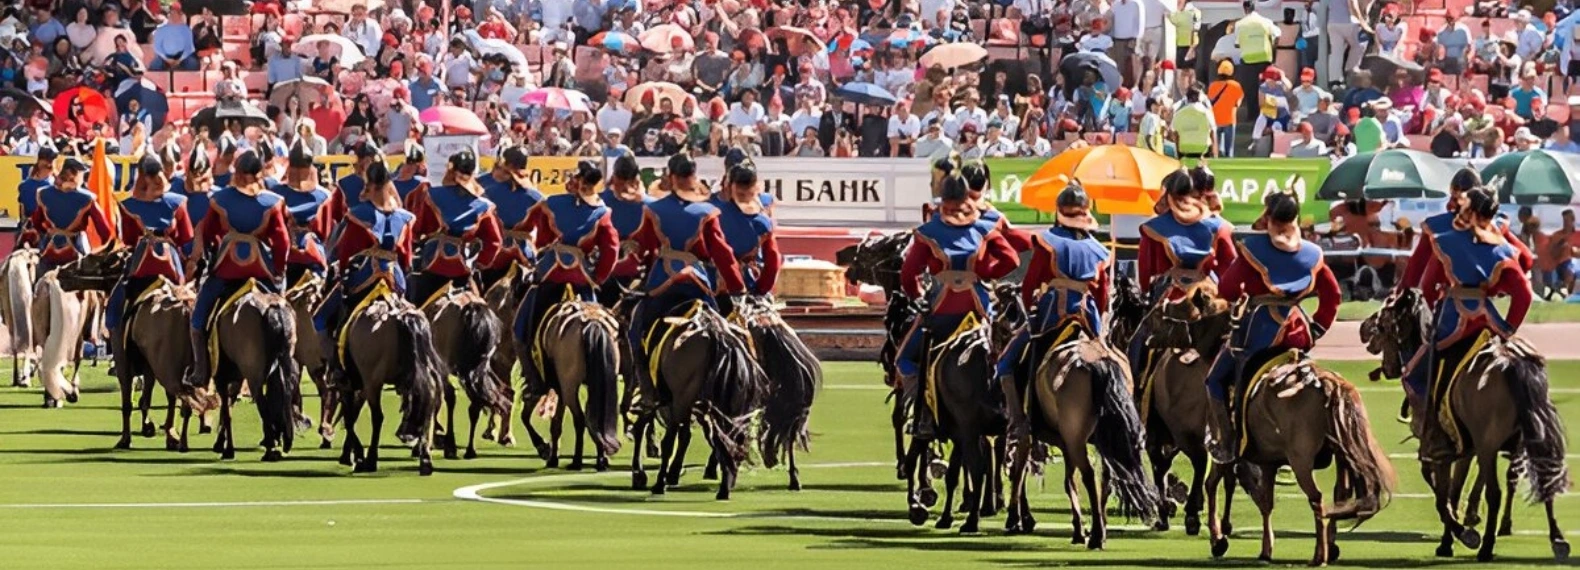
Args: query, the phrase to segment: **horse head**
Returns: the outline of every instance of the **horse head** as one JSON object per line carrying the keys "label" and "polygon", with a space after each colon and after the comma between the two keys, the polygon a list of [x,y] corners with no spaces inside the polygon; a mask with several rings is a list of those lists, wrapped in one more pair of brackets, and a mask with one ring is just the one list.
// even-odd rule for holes
{"label": "horse head", "polygon": [[1149,345],[1158,348],[1197,349],[1199,353],[1216,347],[1216,343],[1226,335],[1231,325],[1231,308],[1228,302],[1218,297],[1215,284],[1205,281],[1189,287],[1184,298],[1176,300],[1162,300],[1156,311],[1151,313],[1152,337],[1148,339]]}
{"label": "horse head", "polygon": [[997,282],[992,288],[994,308],[997,314],[992,323],[993,338],[996,346],[1004,346],[1016,329],[1025,324],[1028,319],[1027,311],[1022,301],[1021,292],[1021,283],[1006,280]]}
{"label": "horse head", "polygon": [[899,274],[904,252],[911,240],[911,235],[908,231],[892,234],[874,234],[856,244],[843,248],[836,252],[836,264],[846,268],[846,281],[851,284],[867,283],[879,286],[891,297],[900,293]]}
{"label": "horse head", "polygon": [[1374,314],[1365,319],[1360,328],[1361,339],[1368,352],[1380,357],[1382,373],[1391,378],[1402,378],[1405,365],[1418,349],[1426,343],[1430,333],[1431,313],[1418,289],[1407,288],[1384,299],[1382,307]]}

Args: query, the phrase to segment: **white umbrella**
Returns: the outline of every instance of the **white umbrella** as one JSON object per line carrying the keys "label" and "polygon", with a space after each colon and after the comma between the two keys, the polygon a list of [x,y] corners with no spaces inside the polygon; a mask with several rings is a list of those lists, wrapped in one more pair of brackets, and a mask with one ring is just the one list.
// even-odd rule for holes
{"label": "white umbrella", "polygon": [[326,95],[332,91],[332,86],[322,79],[311,76],[304,76],[294,79],[284,81],[274,85],[270,97],[270,103],[283,109],[291,96],[297,96],[301,107],[304,112],[315,102],[323,102]]}
{"label": "white umbrella", "polygon": [[323,42],[328,42],[331,55],[339,58],[341,66],[347,68],[354,67],[366,58],[359,46],[346,37],[334,34],[316,34],[301,38],[294,46],[294,52],[305,57],[311,58],[318,55],[318,43]]}
{"label": "white umbrella", "polygon": [[363,5],[370,11],[383,7],[386,3],[382,0],[318,0],[315,7],[320,11],[350,14],[352,10],[352,6],[359,4]]}
{"label": "white umbrella", "polygon": [[505,56],[516,69],[527,69],[528,61],[518,47],[504,40],[481,37],[475,30],[469,30],[464,34],[467,41],[470,46],[484,56],[497,54]]}

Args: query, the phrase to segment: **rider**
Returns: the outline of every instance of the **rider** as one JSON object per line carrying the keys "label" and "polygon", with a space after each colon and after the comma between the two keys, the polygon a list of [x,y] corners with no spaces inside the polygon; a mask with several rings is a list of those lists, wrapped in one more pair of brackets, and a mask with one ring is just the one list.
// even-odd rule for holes
{"label": "rider", "polygon": [[325,243],[334,224],[330,210],[333,200],[331,192],[320,185],[313,158],[302,141],[298,140],[290,149],[284,181],[270,190],[284,198],[290,218],[291,230],[291,244],[286,261],[286,287],[297,285],[308,273],[322,276],[328,265],[325,250]]}
{"label": "rider", "polygon": [[[1422,230],[1406,266],[1405,272],[1395,287],[1396,293],[1410,288],[1422,288],[1422,280],[1430,263],[1436,258],[1432,243],[1436,235],[1454,230],[1464,194],[1483,183],[1480,176],[1473,168],[1466,167],[1457,172],[1450,181],[1450,195],[1446,205],[1446,211],[1426,218],[1421,225]],[[1499,228],[1505,241],[1516,249],[1518,265],[1522,271],[1529,271],[1534,263],[1534,257],[1524,242],[1515,236],[1508,224],[1500,219],[1493,222]],[[1433,295],[1434,300],[1440,296]]]}
{"label": "rider", "polygon": [[[779,276],[782,259],[774,233],[774,222],[770,215],[769,202],[763,198],[768,195],[760,192],[755,165],[749,159],[740,162],[729,169],[727,175],[728,186],[726,191],[713,194],[710,202],[720,211],[719,224],[739,265],[747,290],[754,295],[770,295]],[[721,312],[725,314],[732,312],[734,306],[721,306]]]}
{"label": "rider", "polygon": [[414,142],[408,140],[403,161],[392,181],[399,198],[403,201],[419,187],[428,183],[427,178],[423,175],[426,170],[426,160],[422,147]]}
{"label": "rider", "polygon": [[383,157],[375,157],[365,172],[366,185],[358,205],[351,208],[335,230],[332,255],[341,269],[340,278],[314,315],[314,324],[321,337],[331,342],[327,352],[331,366],[338,367],[338,354],[331,339],[338,338],[339,329],[346,317],[344,311],[355,307],[380,284],[396,295],[404,295],[406,291],[406,275],[412,264],[414,215],[401,207],[401,201]]}
{"label": "rider", "polygon": [[351,173],[337,180],[334,184],[338,190],[334,195],[334,204],[332,208],[332,219],[329,223],[334,224],[351,209],[361,203],[361,196],[367,185],[365,175],[374,158],[379,155],[378,149],[368,142],[364,141],[353,145],[351,152],[354,157]]}
{"label": "rider", "polygon": [[[1268,195],[1264,202],[1264,213],[1258,225],[1265,224],[1265,232],[1244,237],[1240,256],[1220,275],[1219,296],[1230,303],[1245,300],[1244,311],[1230,337],[1217,356],[1206,380],[1214,411],[1208,442],[1215,460],[1221,463],[1233,461],[1238,440],[1229,418],[1229,400],[1248,365],[1290,349],[1309,351],[1334,322],[1342,296],[1337,280],[1325,261],[1320,246],[1301,238],[1298,222],[1300,206],[1296,197],[1290,193],[1278,192]],[[1319,309],[1309,317],[1300,305],[1301,300],[1316,295]]]}
{"label": "rider", "polygon": [[600,197],[605,206],[609,207],[611,221],[617,232],[620,242],[617,259],[610,279],[602,281],[598,295],[600,303],[607,307],[614,307],[620,300],[622,289],[630,287],[641,275],[641,259],[635,255],[636,244],[632,238],[641,224],[646,205],[655,200],[647,194],[640,180],[640,169],[633,155],[625,154],[615,160],[612,167],[612,175]]}
{"label": "rider", "polygon": [[1019,437],[1026,435],[1028,427],[1022,399],[1031,370],[1023,361],[1031,340],[1038,341],[1032,353],[1036,359],[1050,347],[1059,345],[1071,334],[1083,330],[1094,338],[1102,333],[1102,314],[1108,307],[1110,281],[1108,249],[1091,234],[1098,224],[1090,212],[1092,202],[1079,183],[1071,183],[1056,198],[1057,215],[1054,226],[1034,237],[1031,261],[1021,287],[1022,303],[1033,308],[1026,326],[1020,328],[1004,349],[997,366],[997,373],[1009,413],[1011,433]]}
{"label": "rider", "polygon": [[496,206],[496,212],[503,234],[503,242],[499,255],[481,266],[480,277],[483,291],[508,274],[514,267],[529,268],[533,266],[535,255],[531,227],[527,223],[528,212],[543,200],[543,196],[532,183],[527,174],[528,154],[525,146],[511,145],[501,150],[490,175],[480,180],[486,198]]}
{"label": "rider", "polygon": [[[53,146],[46,146],[39,149],[35,166],[29,173],[28,178],[21,182],[18,188],[18,203],[20,210],[19,220],[29,220],[38,204],[38,191],[55,185],[54,172],[54,164],[57,154]],[[24,231],[23,225],[18,225],[18,232]]]}
{"label": "rider", "polygon": [[200,286],[191,322],[191,339],[195,360],[189,383],[195,386],[206,385],[211,377],[207,338],[208,322],[221,297],[249,280],[266,291],[280,293],[290,241],[288,215],[284,198],[265,189],[262,178],[264,163],[256,151],[246,150],[235,158],[233,184],[215,192],[211,198],[210,212],[198,226],[192,262],[201,259],[211,250],[211,270]]}
{"label": "rider", "polygon": [[[209,209],[211,194],[219,188],[214,183],[212,169],[203,143],[199,142],[194,145],[188,160],[185,172],[170,179],[170,186],[168,191],[186,198],[185,206],[191,223],[195,226],[201,223]],[[190,254],[190,246],[184,250]]]}
{"label": "rider", "polygon": [[[1188,287],[1227,269],[1236,258],[1231,226],[1221,218],[1214,215],[1207,197],[1195,186],[1190,172],[1183,168],[1166,175],[1162,182],[1164,211],[1143,224],[1138,254],[1138,281],[1142,291],[1150,293],[1152,304],[1180,298]],[[1150,362],[1148,342],[1150,328],[1144,320],[1132,340],[1127,353],[1136,378],[1144,378]]]}
{"label": "rider", "polygon": [[494,204],[483,196],[483,190],[474,179],[477,166],[477,155],[468,149],[452,155],[441,186],[430,188],[428,192],[412,194],[413,204],[407,205],[416,217],[414,231],[421,241],[418,245],[417,273],[409,280],[407,297],[415,306],[424,307],[432,299],[453,287],[466,288],[473,272],[474,259],[478,265],[486,266],[498,256],[501,244],[501,231]]}
{"label": "rider", "polygon": [[97,204],[94,194],[82,187],[82,176],[87,170],[87,165],[73,155],[64,159],[56,183],[37,192],[37,205],[29,219],[29,228],[24,234],[24,243],[37,244],[41,252],[36,274],[41,276],[53,269],[76,260],[89,253],[89,242],[84,232],[91,229],[106,240],[111,239],[113,229],[106,215]]}
{"label": "rider", "polygon": [[523,226],[534,232],[539,256],[536,261],[535,284],[527,292],[518,309],[514,325],[514,338],[531,346],[535,344],[537,325],[549,309],[557,303],[572,297],[593,302],[597,284],[607,281],[616,261],[619,238],[610,218],[610,210],[598,196],[597,187],[602,180],[602,171],[590,162],[578,162],[576,171],[567,181],[565,194],[553,195],[538,203],[528,212]]}
{"label": "rider", "polygon": [[[646,377],[649,357],[644,340],[654,322],[672,314],[677,308],[699,301],[716,308],[715,292],[731,295],[740,294],[745,288],[740,270],[719,222],[719,209],[709,203],[710,190],[697,179],[697,165],[688,154],[681,153],[668,159],[666,177],[669,194],[646,205],[641,223],[631,239],[636,242],[636,253],[650,269],[642,290],[645,297],[633,311],[628,339],[636,359],[639,380],[645,385],[652,380]],[[715,287],[710,276],[716,276],[720,284]],[[716,272],[709,274],[708,263]]]}
{"label": "rider", "polygon": [[[1411,398],[1424,398],[1435,381],[1433,372],[1438,366],[1460,361],[1468,347],[1460,346],[1463,341],[1475,340],[1484,330],[1505,338],[1514,334],[1525,317],[1534,296],[1521,264],[1521,254],[1515,241],[1505,237],[1505,228],[1497,221],[1498,207],[1495,193],[1483,187],[1476,187],[1459,195],[1450,231],[1433,233],[1431,255],[1421,283],[1422,293],[1429,306],[1444,298],[1434,325],[1432,346],[1425,348],[1413,358],[1404,379]],[[1507,316],[1502,315],[1490,299],[1505,295],[1510,298]]]}
{"label": "rider", "polygon": [[112,331],[117,329],[125,316],[127,290],[136,297],[163,277],[177,287],[184,282],[183,252],[194,239],[194,227],[189,217],[185,197],[170,192],[163,164],[155,155],[144,155],[139,162],[139,176],[129,197],[120,202],[120,240],[133,250],[123,276],[110,292],[105,319],[105,326]]}
{"label": "rider", "polygon": [[[991,183],[991,177],[987,166],[980,162],[972,162],[961,167],[960,172],[966,183],[969,198],[980,212],[982,220],[991,224],[1010,244],[1017,253],[1031,251],[1033,244],[1033,234],[1027,231],[1015,229],[1007,218],[986,199],[986,190]],[[934,217],[938,215],[935,210]]]}
{"label": "rider", "polygon": [[[1018,267],[1019,259],[1010,245],[991,223],[981,219],[981,212],[970,198],[965,178],[952,174],[941,182],[939,215],[915,229],[915,239],[907,250],[901,271],[901,284],[908,298],[922,298],[922,276],[924,272],[933,275],[936,284],[930,292],[928,314],[918,319],[902,343],[895,363],[903,383],[917,382],[921,370],[918,361],[922,355],[924,343],[942,340],[962,326],[972,317],[983,321],[991,315],[991,300],[984,282],[1004,277]],[[933,419],[924,397],[918,397],[915,412],[914,435],[925,438],[932,437]],[[918,394],[925,395],[925,384]]]}

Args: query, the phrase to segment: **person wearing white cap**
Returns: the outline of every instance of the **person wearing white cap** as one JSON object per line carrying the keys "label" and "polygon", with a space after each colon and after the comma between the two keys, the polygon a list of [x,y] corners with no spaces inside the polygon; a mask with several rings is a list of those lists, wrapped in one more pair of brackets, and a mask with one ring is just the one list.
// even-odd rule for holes
{"label": "person wearing white cap", "polygon": [[1513,136],[1513,140],[1516,151],[1525,151],[1534,150],[1540,147],[1541,139],[1533,134],[1530,128],[1521,126],[1517,129]]}

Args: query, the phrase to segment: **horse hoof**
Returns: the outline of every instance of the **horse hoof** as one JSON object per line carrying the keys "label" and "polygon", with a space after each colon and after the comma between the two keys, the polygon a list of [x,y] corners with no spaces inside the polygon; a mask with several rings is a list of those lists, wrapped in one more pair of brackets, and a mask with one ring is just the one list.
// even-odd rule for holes
{"label": "horse hoof", "polygon": [[1100,550],[1104,548],[1106,540],[1097,534],[1095,533],[1087,539],[1087,548],[1090,550]]}
{"label": "horse hoof", "polygon": [[469,448],[464,452],[463,458],[469,460],[478,458],[478,454],[474,448]]}
{"label": "horse hoof", "polygon": [[506,436],[498,440],[498,444],[504,447],[510,448],[515,446],[516,440],[513,435],[511,436]]}
{"label": "horse hoof", "polygon": [[1229,520],[1225,519],[1220,523],[1221,531],[1224,536],[1228,536],[1232,535],[1233,531],[1233,524]]}
{"label": "horse hoof", "polygon": [[200,429],[199,431],[200,435],[204,434],[208,434],[212,433],[213,428],[208,425],[200,425]]}
{"label": "horse hoof", "polygon": [[648,479],[645,473],[632,473],[632,489],[639,491],[648,487]]}
{"label": "horse hoof", "polygon": [[183,441],[180,442],[178,447],[177,452],[184,454],[189,452],[189,447],[187,442]]}
{"label": "horse hoof", "polygon": [[145,423],[142,428],[141,436],[145,438],[151,438],[155,436],[157,432],[155,425],[152,423]]}
{"label": "horse hoof", "polygon": [[702,477],[703,480],[708,481],[718,481],[718,474],[716,469],[706,469]]}
{"label": "horse hoof", "polygon": [[1214,559],[1220,559],[1227,553],[1229,546],[1229,540],[1226,535],[1211,541],[1211,554]]}
{"label": "horse hoof", "polygon": [[443,457],[448,460],[454,460],[459,459],[459,454],[456,450],[450,449],[446,449],[443,453]]}
{"label": "horse hoof", "polygon": [[1468,514],[1460,521],[1463,526],[1468,527],[1475,527],[1480,525],[1481,519],[1479,514],[1472,513]]}
{"label": "horse hoof", "polygon": [[559,464],[558,458],[554,457],[548,457],[545,462],[545,467],[548,469],[554,469],[558,468]]}
{"label": "horse hoof", "polygon": [[1480,533],[1475,528],[1464,528],[1457,538],[1464,546],[1471,549],[1476,549],[1480,547],[1482,540]]}
{"label": "horse hoof", "polygon": [[984,506],[979,510],[978,515],[983,518],[989,518],[996,517],[998,513],[998,509],[992,505]]}
{"label": "horse hoof", "polygon": [[1552,551],[1556,561],[1562,562],[1568,559],[1570,552],[1570,547],[1566,540],[1562,539],[1557,539],[1552,541]]}
{"label": "horse hoof", "polygon": [[572,462],[566,466],[566,469],[570,471],[580,471],[585,469],[585,464],[579,459]]}
{"label": "horse hoof", "polygon": [[1081,534],[1077,533],[1072,535],[1071,544],[1078,545],[1086,544],[1086,537]]}
{"label": "horse hoof", "polygon": [[966,523],[962,524],[959,530],[960,534],[975,534],[979,532],[978,524],[977,522],[968,520]]}
{"label": "horse hoof", "polygon": [[176,451],[180,450],[184,451],[179,441],[175,439],[171,438],[166,438],[165,449],[168,451]]}
{"label": "horse hoof", "polygon": [[1037,521],[1029,514],[1027,514],[1022,517],[1022,522],[1021,524],[1022,528],[1026,534],[1032,534],[1037,526]]}
{"label": "horse hoof", "polygon": [[802,490],[802,485],[800,481],[796,479],[791,479],[788,486],[788,490],[794,492],[798,492]]}
{"label": "horse hoof", "polygon": [[896,480],[903,481],[908,480],[908,476],[903,466],[896,468]]}
{"label": "horse hoof", "polygon": [[343,466],[352,467],[356,464],[355,463],[352,458],[349,454],[344,454],[339,458],[338,463]]}
{"label": "horse hoof", "polygon": [[1185,531],[1188,536],[1198,536],[1201,529],[1201,524],[1199,516],[1195,515],[1188,515],[1185,520]]}
{"label": "horse hoof", "polygon": [[1497,536],[1502,537],[1508,537],[1513,535],[1512,530],[1512,524],[1501,524]]}
{"label": "horse hoof", "polygon": [[540,459],[547,461],[553,460],[551,450],[548,445],[535,445],[536,451]]}
{"label": "horse hoof", "polygon": [[77,391],[73,391],[65,394],[65,399],[67,403],[76,404],[79,400],[79,395]]}
{"label": "horse hoof", "polygon": [[953,525],[953,517],[946,512],[935,524],[935,528],[941,530],[949,530]]}
{"label": "horse hoof", "polygon": [[595,465],[595,471],[601,473],[609,471],[610,466],[609,459],[601,457],[596,460]]}
{"label": "horse hoof", "polygon": [[911,505],[908,511],[908,520],[915,526],[920,526],[926,523],[929,516],[927,508],[917,505]]}
{"label": "horse hoof", "polygon": [[490,429],[485,431],[481,434],[481,438],[486,441],[495,441],[495,435],[492,429]]}
{"label": "horse hoof", "polygon": [[1454,555],[1452,544],[1446,543],[1441,545],[1436,549],[1435,554],[1437,557],[1444,558],[1452,558]]}
{"label": "horse hoof", "polygon": [[332,449],[332,443],[330,439],[326,438],[322,439],[320,444],[319,449]]}
{"label": "horse hoof", "polygon": [[654,485],[651,489],[651,494],[655,496],[661,496],[666,494],[666,486],[661,483],[660,484]]}
{"label": "horse hoof", "polygon": [[375,473],[377,470],[377,462],[374,460],[368,460],[357,464],[354,469],[354,473]]}
{"label": "horse hoof", "polygon": [[730,501],[730,494],[727,487],[721,487],[721,488],[716,495],[716,501]]}
{"label": "horse hoof", "polygon": [[284,459],[284,455],[282,451],[278,449],[268,449],[264,454],[262,458],[262,462],[278,462]]}
{"label": "horse hoof", "polygon": [[1483,563],[1488,563],[1494,560],[1494,553],[1489,550],[1482,550],[1477,553],[1477,561]]}
{"label": "horse hoof", "polygon": [[418,471],[420,476],[431,476],[434,472],[434,468],[431,460],[424,459],[420,462]]}
{"label": "horse hoof", "polygon": [[1339,560],[1341,554],[1341,550],[1336,544],[1330,543],[1328,548],[1326,564],[1330,564]]}
{"label": "horse hoof", "polygon": [[917,498],[923,506],[930,509],[935,506],[938,500],[938,494],[935,490],[928,488],[930,489],[923,489],[917,493]]}
{"label": "horse hoof", "polygon": [[935,459],[929,463],[928,467],[931,478],[936,479],[941,479],[945,477],[948,471],[948,464],[942,460]]}
{"label": "horse hoof", "polygon": [[676,488],[680,486],[680,473],[676,473],[670,475],[665,478],[666,485],[670,488]]}
{"label": "horse hoof", "polygon": [[128,436],[122,436],[115,445],[114,449],[122,450],[126,450],[131,448],[131,438]]}
{"label": "horse hoof", "polygon": [[221,460],[226,461],[231,461],[235,459],[235,452],[232,450],[228,450],[221,452]]}
{"label": "horse hoof", "polygon": [[1265,564],[1273,564],[1273,559],[1271,555],[1272,554],[1265,553],[1258,555],[1258,562]]}
{"label": "horse hoof", "polygon": [[1171,519],[1177,514],[1177,503],[1170,499],[1164,498],[1159,504],[1159,509],[1158,514],[1159,518],[1164,520]]}

